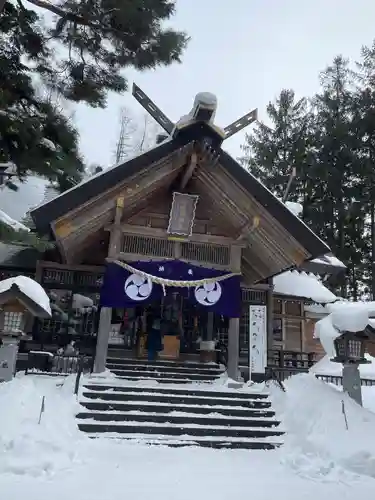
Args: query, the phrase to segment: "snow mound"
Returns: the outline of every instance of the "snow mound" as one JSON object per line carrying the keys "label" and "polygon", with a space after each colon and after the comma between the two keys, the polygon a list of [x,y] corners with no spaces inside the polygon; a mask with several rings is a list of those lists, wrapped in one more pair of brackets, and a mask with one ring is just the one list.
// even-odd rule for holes
{"label": "snow mound", "polygon": [[[346,471],[375,478],[375,414],[359,406],[345,394],[330,385],[316,379],[313,374],[300,374],[292,377],[285,382],[286,392],[282,391],[273,384],[270,389],[273,405],[286,430],[286,434],[282,460],[300,473],[309,477],[321,475],[332,478],[332,472],[337,479]],[[348,424],[348,431],[346,427],[342,405],[343,401]]]}
{"label": "snow mound", "polygon": [[26,295],[43,309],[51,316],[51,311],[50,300],[48,296],[42,286],[31,278],[24,276],[17,276],[0,281],[0,293],[4,292],[8,290],[14,285],[16,285],[22,293]]}
{"label": "snow mound", "polygon": [[[73,392],[74,382],[74,377],[64,378],[20,375],[10,382],[0,383],[1,419],[0,446],[0,474],[7,473],[22,475],[41,476],[52,473],[56,469],[70,467],[75,455],[75,448],[71,446],[73,441],[76,442],[84,438],[84,434],[79,432],[74,417],[79,407]],[[45,410],[42,416],[40,425],[38,423],[43,395],[45,399]]]}

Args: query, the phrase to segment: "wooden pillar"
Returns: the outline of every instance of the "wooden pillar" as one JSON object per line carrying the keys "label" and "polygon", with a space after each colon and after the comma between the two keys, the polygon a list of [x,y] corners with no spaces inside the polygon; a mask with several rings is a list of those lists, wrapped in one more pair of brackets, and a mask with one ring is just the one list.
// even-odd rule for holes
{"label": "wooden pillar", "polygon": [[213,311],[208,311],[207,318],[207,325],[206,338],[203,340],[211,341],[213,340],[214,320],[214,315]]}
{"label": "wooden pillar", "polygon": [[[112,308],[102,307],[100,313],[99,325],[98,329],[96,350],[94,368],[94,373],[100,373],[105,371],[107,357],[112,314]],[[122,196],[116,200],[116,208],[114,224],[111,230],[108,251],[108,257],[115,258],[122,248],[120,248],[122,235],[121,226],[120,227],[124,203],[124,198]]]}
{"label": "wooden pillar", "polygon": [[[273,345],[274,341],[273,336],[273,303],[274,299],[273,286],[273,279],[269,278],[268,282],[270,287],[267,291],[267,351],[273,350]],[[268,361],[268,355],[267,358]]]}
{"label": "wooden pillar", "polygon": [[[229,377],[234,380],[238,380],[239,370],[239,361],[240,341],[239,332],[240,318],[230,318],[229,322],[228,339],[228,364],[227,369]],[[242,247],[233,245],[231,248],[231,258],[230,263],[232,272],[241,272],[241,261]]]}

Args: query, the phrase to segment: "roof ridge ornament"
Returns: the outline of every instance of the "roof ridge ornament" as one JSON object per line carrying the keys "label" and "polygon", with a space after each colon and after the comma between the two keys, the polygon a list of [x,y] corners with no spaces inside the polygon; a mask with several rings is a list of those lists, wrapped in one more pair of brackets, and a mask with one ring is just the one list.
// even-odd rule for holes
{"label": "roof ridge ornament", "polygon": [[240,118],[223,128],[217,126],[214,123],[217,107],[217,97],[213,94],[209,92],[200,92],[196,95],[192,109],[188,114],[183,116],[174,124],[148,96],[133,82],[132,94],[135,98],[143,107],[167,133],[170,136],[174,137],[182,130],[195,123],[206,123],[220,137],[221,141],[225,140],[256,121],[258,114],[258,110],[254,109]]}

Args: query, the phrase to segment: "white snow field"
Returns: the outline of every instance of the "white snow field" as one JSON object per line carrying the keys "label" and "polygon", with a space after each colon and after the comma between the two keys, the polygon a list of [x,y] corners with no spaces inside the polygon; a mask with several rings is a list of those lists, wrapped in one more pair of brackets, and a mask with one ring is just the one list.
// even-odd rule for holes
{"label": "white snow field", "polygon": [[[375,493],[375,414],[358,406],[335,388],[316,379],[312,373],[293,377],[286,382],[286,394],[273,384],[266,390],[270,392],[273,405],[287,432],[283,447],[274,451],[217,450],[198,448],[169,448],[161,446],[149,446],[109,438],[90,439],[76,428],[75,414],[81,409],[73,393],[74,379],[28,375],[19,375],[11,382],[0,384],[0,498],[5,500],[37,500],[51,498],[55,500],[110,500],[115,499],[144,500],[219,500],[231,498],[247,498],[253,500],[317,500],[367,499]],[[364,404],[375,411],[375,387],[364,389]],[[45,411],[38,426],[42,396],[45,396]],[[343,401],[348,424],[347,431],[342,408]]]}

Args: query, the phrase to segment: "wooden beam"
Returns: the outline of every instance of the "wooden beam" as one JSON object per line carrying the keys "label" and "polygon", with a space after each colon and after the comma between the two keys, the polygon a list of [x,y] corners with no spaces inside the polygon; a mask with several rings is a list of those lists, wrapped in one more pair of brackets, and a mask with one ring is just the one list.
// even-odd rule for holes
{"label": "wooden beam", "polygon": [[[150,256],[146,255],[127,252],[120,252],[117,256],[118,259],[126,262],[137,261],[153,261],[168,260],[172,260],[177,257],[154,256]],[[206,264],[200,261],[190,260],[179,257],[179,260],[186,262],[192,265],[199,266],[206,265],[213,269],[224,271],[228,271],[229,266],[209,263]]]}
{"label": "wooden beam", "polygon": [[182,192],[183,191],[191,178],[197,166],[197,153],[193,152],[190,157],[189,163],[187,165],[183,174],[180,184],[179,188]]}
{"label": "wooden beam", "polygon": [[248,284],[246,282],[242,282],[244,283],[241,283],[241,288],[246,289],[264,291],[266,291],[270,289],[273,289],[273,285],[265,284],[264,283]]}
{"label": "wooden beam", "polygon": [[121,241],[122,237],[121,224],[121,220],[123,212],[124,206],[124,197],[122,196],[117,198],[116,203],[114,222],[111,229],[110,234],[110,238],[108,252],[108,257],[113,257],[118,254],[121,250]]}
{"label": "wooden beam", "polygon": [[242,229],[238,235],[236,239],[237,241],[242,240],[246,238],[259,226],[260,220],[258,216],[254,216],[251,224],[245,224],[245,225]]}

